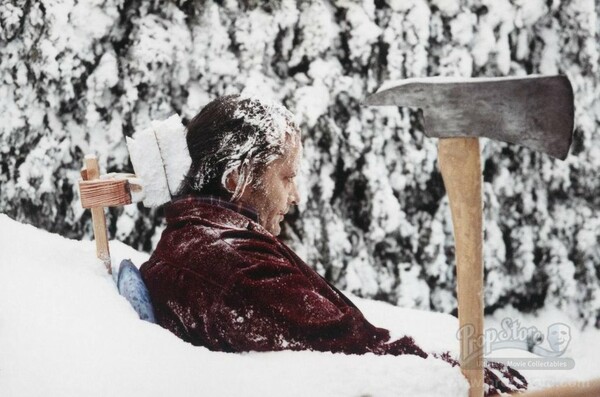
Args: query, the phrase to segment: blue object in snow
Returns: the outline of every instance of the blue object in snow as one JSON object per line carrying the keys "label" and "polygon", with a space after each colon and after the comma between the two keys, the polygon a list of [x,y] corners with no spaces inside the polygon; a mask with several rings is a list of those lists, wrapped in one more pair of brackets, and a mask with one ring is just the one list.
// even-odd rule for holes
{"label": "blue object in snow", "polygon": [[127,299],[141,319],[152,323],[156,323],[153,307],[150,298],[148,290],[143,281],[140,272],[130,260],[124,259],[120,264],[119,268],[117,286],[120,294]]}

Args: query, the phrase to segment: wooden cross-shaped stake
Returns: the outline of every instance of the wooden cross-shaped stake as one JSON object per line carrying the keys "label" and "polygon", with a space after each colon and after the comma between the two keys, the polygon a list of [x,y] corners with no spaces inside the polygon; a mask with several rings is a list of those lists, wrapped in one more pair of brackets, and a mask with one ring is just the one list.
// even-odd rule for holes
{"label": "wooden cross-shaped stake", "polygon": [[79,183],[80,198],[82,207],[91,210],[94,236],[96,243],[96,250],[97,256],[105,265],[109,274],[112,274],[108,237],[104,207],[114,207],[121,206],[133,203],[132,192],[142,192],[142,186],[134,180],[135,175],[131,174],[108,174],[101,177],[100,174],[97,156],[93,155],[85,155],[84,167],[81,171],[82,180]]}

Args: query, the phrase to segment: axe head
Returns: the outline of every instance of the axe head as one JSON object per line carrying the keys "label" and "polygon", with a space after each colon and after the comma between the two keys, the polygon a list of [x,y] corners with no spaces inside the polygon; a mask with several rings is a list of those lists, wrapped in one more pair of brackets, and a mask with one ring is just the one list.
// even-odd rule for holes
{"label": "axe head", "polygon": [[421,108],[423,112],[425,134],[430,137],[446,138],[451,137],[482,137],[521,145],[563,160],[566,158],[571,144],[574,122],[574,111],[573,90],[566,76],[528,76],[524,77],[481,78],[460,79],[441,77],[433,77],[417,79],[408,79],[382,86],[378,91],[367,98],[364,104],[379,106],[403,106]]}

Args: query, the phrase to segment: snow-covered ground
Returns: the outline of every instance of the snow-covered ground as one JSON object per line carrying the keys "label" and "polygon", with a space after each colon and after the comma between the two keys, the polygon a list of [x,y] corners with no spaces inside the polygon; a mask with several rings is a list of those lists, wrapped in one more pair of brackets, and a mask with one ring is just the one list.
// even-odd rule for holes
{"label": "snow-covered ground", "polygon": [[[423,359],[413,356],[355,356],[317,352],[286,352],[231,354],[214,352],[187,344],[159,326],[141,321],[126,301],[118,294],[113,281],[95,257],[94,242],[69,240],[12,220],[0,213],[0,392],[1,396],[160,396],[165,395],[262,396],[466,396],[468,385],[458,369],[434,358]],[[389,328],[396,337],[408,334],[427,352],[458,351],[457,320],[449,315],[398,308],[385,303],[352,298],[374,324]],[[600,331],[593,329],[580,332],[572,325],[570,343],[565,355],[574,359],[576,368],[569,370],[528,370],[523,373],[535,387],[566,381],[584,380],[600,374],[600,366],[594,355],[600,351]],[[569,321],[566,315],[554,310],[545,310],[539,317],[525,316],[515,311],[505,310],[486,320],[486,326],[498,327],[501,319],[507,316],[520,319],[523,324],[544,330],[551,323]],[[148,256],[118,242],[111,242],[111,254],[114,259],[130,258],[139,266]],[[511,351],[512,357],[534,357],[531,353]],[[507,357],[507,351],[502,351],[501,357]]]}

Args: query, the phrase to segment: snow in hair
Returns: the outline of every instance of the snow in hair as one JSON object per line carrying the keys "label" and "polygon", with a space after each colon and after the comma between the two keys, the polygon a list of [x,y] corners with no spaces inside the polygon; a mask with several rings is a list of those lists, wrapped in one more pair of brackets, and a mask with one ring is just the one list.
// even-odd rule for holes
{"label": "snow in hair", "polygon": [[[221,185],[232,194],[231,200],[239,199],[243,194],[246,188],[255,181],[257,167],[265,167],[285,153],[285,146],[288,141],[287,137],[301,133],[293,120],[293,115],[282,105],[264,98],[239,96],[235,99],[234,106],[233,119],[243,119],[241,128],[250,128],[256,132],[244,139],[240,140],[240,136],[234,131],[227,133],[224,137],[214,157],[224,165],[221,180]],[[204,181],[210,179],[210,170],[204,169],[196,178],[196,190],[200,190]],[[233,172],[237,172],[237,182],[236,187],[233,191],[227,188],[226,180]]]}

